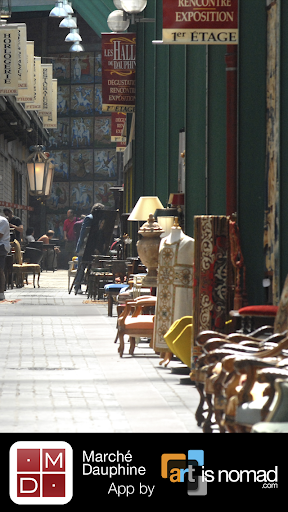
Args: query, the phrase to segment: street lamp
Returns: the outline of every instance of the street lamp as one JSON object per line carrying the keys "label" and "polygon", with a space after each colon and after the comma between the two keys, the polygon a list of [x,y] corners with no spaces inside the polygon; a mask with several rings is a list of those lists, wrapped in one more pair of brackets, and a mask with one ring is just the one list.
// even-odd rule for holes
{"label": "street lamp", "polygon": [[155,22],[155,18],[144,18],[141,14],[147,5],[147,0],[112,0],[117,9],[109,14],[107,21],[108,25],[110,29],[114,32],[121,32],[127,30],[130,24],[134,25],[137,22]]}
{"label": "street lamp", "polygon": [[107,19],[107,23],[109,28],[112,32],[123,32],[128,29],[130,23],[129,19],[124,19],[124,14],[123,10],[116,10],[112,12],[111,12]]}
{"label": "street lamp", "polygon": [[[40,145],[29,148],[32,152],[26,161],[28,174],[27,174],[29,190],[29,194],[35,196],[41,196],[45,195],[46,191],[46,185],[50,179],[52,171],[52,161],[48,157],[50,153],[44,153],[45,147]],[[49,174],[49,180],[47,179]],[[52,176],[53,179],[53,173]]]}

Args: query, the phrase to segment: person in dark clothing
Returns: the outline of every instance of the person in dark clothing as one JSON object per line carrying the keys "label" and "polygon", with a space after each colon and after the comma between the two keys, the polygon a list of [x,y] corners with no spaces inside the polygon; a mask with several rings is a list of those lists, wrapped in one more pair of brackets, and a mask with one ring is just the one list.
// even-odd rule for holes
{"label": "person in dark clothing", "polygon": [[15,238],[20,244],[23,234],[23,226],[22,222],[20,218],[16,216],[14,216],[12,210],[9,208],[4,208],[3,211],[4,215],[7,217],[10,227],[10,228],[14,229]]}
{"label": "person in dark clothing", "polygon": [[[87,232],[86,228],[91,228],[93,221],[94,216],[96,211],[104,209],[104,205],[100,203],[97,203],[92,206],[90,214],[87,215],[83,221],[81,228],[80,233],[76,247],[76,253],[78,257],[78,271],[74,283],[74,288],[75,294],[81,293],[81,284],[84,274],[85,269],[83,265],[81,266],[82,259],[83,253],[83,245],[85,237]],[[105,220],[99,220],[99,226],[96,227],[95,237],[90,236],[86,245],[85,252],[88,256],[88,260],[92,260],[92,254],[102,254],[105,250],[105,243],[104,228]]]}

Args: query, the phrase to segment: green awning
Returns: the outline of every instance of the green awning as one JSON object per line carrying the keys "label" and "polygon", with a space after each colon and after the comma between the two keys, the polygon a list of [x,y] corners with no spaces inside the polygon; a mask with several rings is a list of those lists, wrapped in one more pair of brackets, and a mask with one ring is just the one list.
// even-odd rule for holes
{"label": "green awning", "polygon": [[[91,27],[97,34],[99,36],[101,36],[101,32],[109,32],[109,29],[107,25],[107,20],[109,13],[116,9],[113,0],[72,0],[72,6],[79,14]],[[17,5],[12,6],[12,12],[42,11],[51,10],[56,4],[50,1],[48,5],[46,1],[38,1],[28,0],[26,1],[22,0],[21,5]],[[15,4],[20,4],[17,0]]]}

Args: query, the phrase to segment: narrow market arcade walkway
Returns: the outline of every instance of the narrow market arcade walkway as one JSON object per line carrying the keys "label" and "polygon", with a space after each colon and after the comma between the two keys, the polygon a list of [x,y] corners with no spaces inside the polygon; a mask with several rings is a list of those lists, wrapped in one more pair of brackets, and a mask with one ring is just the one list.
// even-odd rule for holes
{"label": "narrow market arcade walkway", "polygon": [[112,318],[107,316],[107,303],[85,303],[86,295],[69,295],[67,289],[68,284],[67,271],[60,270],[54,272],[41,272],[40,288],[33,289],[31,276],[28,286],[5,291],[6,302],[0,303],[0,337],[1,341],[0,362],[0,433],[26,432],[31,433],[38,432],[65,433],[84,432],[131,433],[146,432],[201,433],[194,416],[198,403],[198,392],[189,381],[189,376],[181,373],[183,366],[177,361],[172,361],[166,369],[159,365],[159,358],[147,343],[142,343],[136,348],[134,357],[128,355],[128,345],[122,359],[118,354],[118,345],[114,344],[116,329],[116,310]]}

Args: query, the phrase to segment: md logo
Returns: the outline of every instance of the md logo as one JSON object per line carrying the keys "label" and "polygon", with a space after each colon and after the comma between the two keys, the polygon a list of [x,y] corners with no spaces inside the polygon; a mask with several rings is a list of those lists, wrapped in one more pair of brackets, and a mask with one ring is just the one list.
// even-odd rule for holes
{"label": "md logo", "polygon": [[188,458],[184,453],[162,454],[161,459],[161,474],[162,478],[169,479],[171,483],[182,483],[187,482],[187,494],[193,496],[197,495],[199,496],[203,496],[207,495],[207,482],[204,476],[204,457],[204,450],[188,450]]}
{"label": "md logo", "polygon": [[17,442],[12,445],[10,449],[10,476],[9,480],[10,490],[10,497],[13,502],[19,505],[52,504],[66,504],[72,499],[73,475],[73,459],[72,448],[67,442]]}

